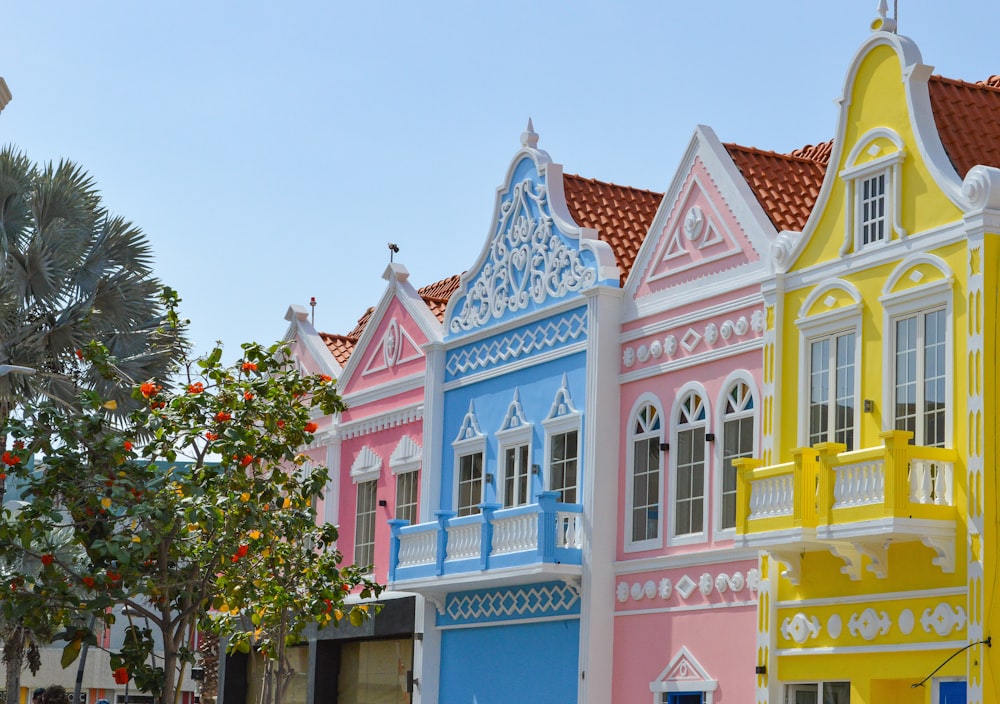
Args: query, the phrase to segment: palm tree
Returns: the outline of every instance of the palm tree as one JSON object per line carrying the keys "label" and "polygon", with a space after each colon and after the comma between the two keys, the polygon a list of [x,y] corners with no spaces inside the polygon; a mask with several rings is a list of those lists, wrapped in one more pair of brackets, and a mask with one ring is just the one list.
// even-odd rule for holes
{"label": "palm tree", "polygon": [[0,363],[36,368],[36,375],[0,375],[0,422],[18,405],[46,397],[72,406],[81,388],[95,389],[124,408],[129,406],[131,389],[119,379],[107,380],[97,369],[80,361],[78,351],[94,340],[107,346],[123,379],[134,381],[166,377],[183,351],[185,340],[178,328],[166,325],[168,310],[163,297],[166,290],[152,272],[152,253],[147,239],[138,227],[106,210],[92,176],[69,160],[37,166],[15,147],[0,149]]}
{"label": "palm tree", "polygon": [[[176,296],[153,275],[151,248],[140,228],[106,210],[92,176],[69,160],[37,166],[15,147],[0,149],[0,366],[30,367],[36,374],[0,374],[0,432],[16,409],[46,398],[72,409],[82,389],[95,389],[103,399],[114,400],[123,413],[131,407],[131,383],[169,376],[187,345],[180,327],[173,325]],[[25,653],[31,654],[31,644],[49,635],[26,633],[17,623],[8,623],[0,633],[4,641],[8,697],[17,697]],[[115,375],[83,361],[81,351],[94,341],[103,344],[110,353]],[[0,506],[0,520],[6,519]]]}

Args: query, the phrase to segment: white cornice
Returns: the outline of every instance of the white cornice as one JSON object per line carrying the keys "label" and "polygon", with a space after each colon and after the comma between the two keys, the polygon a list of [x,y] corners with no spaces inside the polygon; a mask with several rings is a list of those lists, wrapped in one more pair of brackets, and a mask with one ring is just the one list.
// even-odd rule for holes
{"label": "white cornice", "polygon": [[382,401],[405,392],[424,387],[425,377],[424,373],[417,373],[374,387],[343,395],[343,399],[348,406],[352,408],[374,402]]}
{"label": "white cornice", "polygon": [[472,333],[462,335],[458,337],[450,337],[445,340],[445,349],[450,352],[456,349],[470,345],[495,336],[500,335],[557,315],[586,306],[586,300],[583,296],[584,292],[579,295],[564,299],[555,304],[547,306],[496,324]]}
{"label": "white cornice", "polygon": [[871,602],[895,601],[906,599],[937,599],[952,596],[963,596],[967,594],[966,586],[934,589],[863,594],[857,595],[843,595],[826,598],[785,600],[776,602],[777,608],[800,608],[834,606],[841,604],[861,604]]}
{"label": "white cornice", "polygon": [[344,423],[338,426],[341,439],[348,439],[369,434],[373,432],[398,426],[422,420],[423,416],[423,402],[398,408],[392,411]]}
{"label": "white cornice", "polygon": [[672,555],[659,555],[655,557],[617,561],[613,565],[615,575],[622,575],[671,569],[679,569],[712,565],[726,565],[738,562],[753,561],[755,565],[761,551],[754,549],[726,548],[714,550]]}
{"label": "white cornice", "polygon": [[705,307],[692,312],[665,319],[636,328],[620,336],[621,343],[625,343],[645,337],[649,335],[658,334],[683,326],[687,326],[711,317],[721,316],[763,304],[764,300],[761,292],[725,301],[716,305]]}

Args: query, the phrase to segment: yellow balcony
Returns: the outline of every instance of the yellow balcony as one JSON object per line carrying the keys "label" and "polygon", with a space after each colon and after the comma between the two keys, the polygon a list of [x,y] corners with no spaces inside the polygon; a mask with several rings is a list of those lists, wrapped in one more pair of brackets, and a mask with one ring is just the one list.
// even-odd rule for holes
{"label": "yellow balcony", "polygon": [[756,459],[737,460],[737,544],[766,550],[786,565],[785,576],[797,583],[799,556],[807,550],[828,550],[845,560],[844,573],[855,579],[861,578],[862,557],[869,557],[868,569],[881,578],[886,577],[888,545],[892,542],[920,541],[936,552],[933,563],[949,574],[955,570],[955,537],[958,518],[953,495],[956,452],[952,449],[908,445],[912,432],[895,430],[882,433],[883,446],[848,452],[842,443],[822,443],[793,451],[793,462],[765,467]]}

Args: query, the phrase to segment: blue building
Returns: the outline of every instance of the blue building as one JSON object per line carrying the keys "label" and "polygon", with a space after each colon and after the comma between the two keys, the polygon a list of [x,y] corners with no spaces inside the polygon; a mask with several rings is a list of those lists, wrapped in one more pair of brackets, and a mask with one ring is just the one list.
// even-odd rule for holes
{"label": "blue building", "polygon": [[393,520],[390,588],[424,595],[423,665],[415,689],[422,701],[497,703],[512,701],[512,685],[531,693],[531,702],[610,701],[618,449],[616,434],[598,431],[618,424],[617,342],[620,324],[621,284],[662,198],[658,194],[568,175],[539,148],[530,122],[498,193],[489,235],[476,262],[465,273],[445,312],[443,341],[428,346],[420,517],[416,525]]}

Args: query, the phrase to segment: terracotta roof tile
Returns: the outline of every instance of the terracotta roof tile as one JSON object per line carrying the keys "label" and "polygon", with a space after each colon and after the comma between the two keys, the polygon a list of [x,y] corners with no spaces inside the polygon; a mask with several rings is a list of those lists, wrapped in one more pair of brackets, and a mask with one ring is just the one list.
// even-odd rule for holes
{"label": "terracotta roof tile", "polygon": [[788,230],[801,231],[806,222],[819,194],[832,148],[831,141],[816,145],[810,145],[788,154],[784,154],[731,144],[724,145],[739,170],[756,196],[763,209],[778,231]]}
{"label": "terracotta roof tile", "polygon": [[972,83],[932,75],[928,84],[933,114],[943,146],[959,176],[963,178],[973,166],[980,164],[1000,168],[1000,76],[995,75],[984,81]]}
{"label": "terracotta roof tile", "polygon": [[651,225],[663,196],[661,193],[604,182],[564,173],[564,189],[566,201],[573,220],[580,226],[597,230],[599,238],[609,244],[614,252],[620,271],[620,283],[624,283]]}
{"label": "terracotta roof tile", "polygon": [[331,352],[338,364],[342,367],[346,364],[357,342],[357,338],[320,332],[319,334],[321,338]]}
{"label": "terracotta roof tile", "polygon": [[461,275],[454,275],[438,282],[420,288],[418,292],[438,320],[443,322],[445,310],[449,299],[459,285]]}

